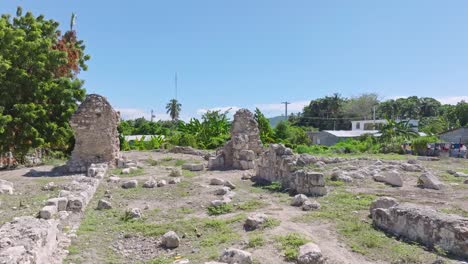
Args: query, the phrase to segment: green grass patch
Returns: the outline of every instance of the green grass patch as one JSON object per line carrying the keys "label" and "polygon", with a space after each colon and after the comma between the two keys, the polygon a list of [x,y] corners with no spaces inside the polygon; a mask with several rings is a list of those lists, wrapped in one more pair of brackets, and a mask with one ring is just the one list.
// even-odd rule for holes
{"label": "green grass patch", "polygon": [[247,246],[249,248],[257,248],[261,247],[265,244],[265,240],[262,234],[251,234],[249,237],[248,243]]}
{"label": "green grass patch", "polygon": [[144,263],[146,264],[169,264],[173,263],[173,260],[169,258],[165,257],[160,257],[156,258],[147,262]]}
{"label": "green grass patch", "polygon": [[437,258],[435,254],[428,253],[420,246],[408,243],[401,242],[392,237],[387,236],[384,232],[374,229],[370,219],[366,218],[371,203],[377,197],[369,194],[355,194],[347,192],[342,188],[337,188],[327,196],[317,199],[321,205],[320,210],[310,212],[297,220],[304,221],[313,221],[322,220],[331,222],[335,224],[338,233],[343,239],[346,244],[354,251],[367,256],[374,260],[386,261],[392,263],[430,263]]}
{"label": "green grass patch", "polygon": [[466,217],[468,218],[468,211],[465,210],[457,206],[456,206],[449,208],[443,208],[438,210],[440,211],[449,214],[453,214],[461,216]]}
{"label": "green grass patch", "polygon": [[438,175],[441,180],[447,183],[456,183],[461,185],[464,184],[464,180],[466,180],[466,177],[456,177],[446,172],[442,173],[441,173]]}
{"label": "green grass patch", "polygon": [[281,221],[277,219],[269,217],[261,226],[261,228],[265,229],[267,228],[271,228],[279,226],[281,223]]}
{"label": "green grass patch", "polygon": [[309,242],[309,240],[300,234],[296,233],[289,233],[289,234],[282,236],[277,236],[275,239],[276,241],[279,245],[285,256],[286,260],[291,261],[293,261],[297,259],[299,251],[299,247]]}
{"label": "green grass patch", "polygon": [[175,162],[175,166],[181,166],[185,164],[187,162],[185,160],[177,159]]}
{"label": "green grass patch", "polygon": [[237,209],[245,211],[251,211],[259,209],[264,207],[268,205],[266,203],[262,201],[257,199],[258,200],[250,200],[242,203],[237,206]]}
{"label": "green grass patch", "polygon": [[148,158],[146,161],[148,165],[153,166],[157,166],[161,163],[157,160],[155,160],[151,158]]}
{"label": "green grass patch", "polygon": [[226,203],[227,204],[222,204],[218,206],[216,206],[210,205],[208,208],[207,206],[208,215],[219,215],[233,212],[234,210],[234,208],[232,204]]}
{"label": "green grass patch", "polygon": [[182,171],[182,175],[183,177],[187,177],[189,178],[197,176],[197,173],[196,172],[183,169]]}

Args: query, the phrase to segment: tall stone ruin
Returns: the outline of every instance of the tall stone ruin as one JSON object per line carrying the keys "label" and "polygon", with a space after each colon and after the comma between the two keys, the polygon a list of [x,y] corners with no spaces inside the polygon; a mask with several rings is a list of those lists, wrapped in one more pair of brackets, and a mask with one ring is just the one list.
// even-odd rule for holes
{"label": "tall stone ruin", "polygon": [[208,165],[208,169],[237,169],[244,170],[253,169],[255,166],[255,161],[263,150],[262,144],[260,139],[258,125],[252,113],[246,109],[240,109],[235,114],[231,129],[231,138],[218,153],[217,157],[210,158]]}
{"label": "tall stone ruin", "polygon": [[117,129],[120,117],[118,112],[114,110],[105,97],[96,94],[92,94],[87,96],[85,100],[78,108],[71,119],[70,124],[74,131],[75,137],[75,146],[67,166],[70,172],[86,172],[90,164],[105,163],[112,167],[116,162],[120,155],[119,151],[120,147],[118,130]]}

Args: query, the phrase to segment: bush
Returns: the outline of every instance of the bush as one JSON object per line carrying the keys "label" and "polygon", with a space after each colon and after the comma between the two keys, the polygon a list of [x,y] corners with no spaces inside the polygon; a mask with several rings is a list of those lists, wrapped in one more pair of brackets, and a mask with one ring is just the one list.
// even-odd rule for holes
{"label": "bush", "polygon": [[420,155],[426,155],[427,145],[427,144],[432,143],[438,142],[439,140],[437,137],[433,136],[421,136],[423,137],[414,138],[412,141],[412,148],[415,154]]}

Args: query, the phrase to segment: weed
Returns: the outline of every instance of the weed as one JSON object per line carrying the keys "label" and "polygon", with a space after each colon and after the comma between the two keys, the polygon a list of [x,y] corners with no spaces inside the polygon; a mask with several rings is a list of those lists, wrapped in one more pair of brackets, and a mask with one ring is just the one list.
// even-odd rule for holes
{"label": "weed", "polygon": [[187,162],[185,160],[177,159],[175,163],[175,166],[181,166],[185,164]]}
{"label": "weed", "polygon": [[310,241],[304,237],[300,234],[296,233],[290,233],[284,236],[278,236],[274,239],[280,244],[280,248],[282,249],[286,259],[289,261],[293,261],[297,259],[299,251],[299,247]]}
{"label": "weed", "polygon": [[468,217],[468,211],[465,210],[457,206],[455,206],[451,208],[444,208],[440,209],[440,211],[448,214],[454,214],[459,215],[464,217]]}
{"label": "weed", "polygon": [[238,209],[245,211],[252,211],[266,206],[266,203],[262,201],[258,200],[250,200],[248,201],[247,201],[238,205],[237,208]]}
{"label": "weed", "polygon": [[250,248],[257,248],[263,246],[265,243],[264,237],[260,234],[254,234],[249,236],[249,240],[247,246]]}
{"label": "weed", "polygon": [[219,215],[223,214],[230,213],[234,210],[234,207],[230,204],[222,204],[218,206],[211,206],[207,207],[208,213],[210,215]]}
{"label": "weed", "polygon": [[151,158],[149,158],[145,161],[151,166],[157,166],[161,163],[157,160],[155,160]]}
{"label": "weed", "polygon": [[281,221],[280,220],[269,217],[261,226],[261,228],[265,229],[266,228],[271,228],[279,226],[281,223]]}
{"label": "weed", "polygon": [[188,178],[196,176],[197,174],[196,172],[187,170],[183,169],[185,170],[182,170],[182,176],[186,177],[190,177]]}

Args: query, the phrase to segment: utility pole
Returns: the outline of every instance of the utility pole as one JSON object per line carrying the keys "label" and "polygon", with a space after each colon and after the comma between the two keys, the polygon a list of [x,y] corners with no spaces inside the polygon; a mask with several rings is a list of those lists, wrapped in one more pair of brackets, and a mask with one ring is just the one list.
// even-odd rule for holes
{"label": "utility pole", "polygon": [[153,109],[151,109],[151,119],[150,117],[151,121],[152,123],[153,121],[153,120],[155,117]]}
{"label": "utility pole", "polygon": [[287,105],[291,103],[286,101],[281,103],[285,105],[285,120],[288,120],[288,116]]}

